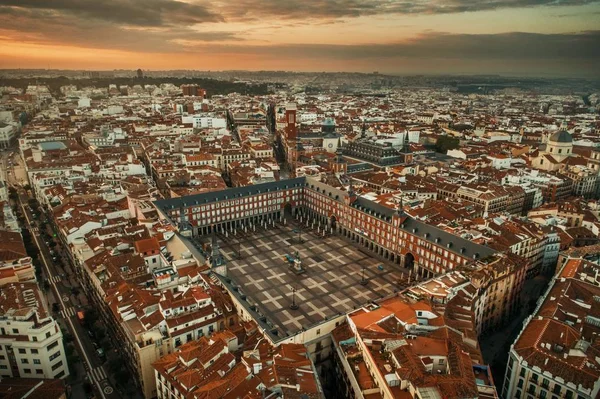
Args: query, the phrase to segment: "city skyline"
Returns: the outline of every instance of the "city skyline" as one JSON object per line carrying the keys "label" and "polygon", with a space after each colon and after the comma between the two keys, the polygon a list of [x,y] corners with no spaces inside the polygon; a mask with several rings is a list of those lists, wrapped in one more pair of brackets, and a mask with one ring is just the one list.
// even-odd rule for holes
{"label": "city skyline", "polygon": [[498,0],[473,3],[468,1],[422,1],[409,3],[394,1],[309,1],[260,2],[245,0],[232,7],[225,2],[158,0],[145,1],[129,0],[76,1],[0,0],[0,54],[5,68],[94,69],[131,69],[158,70],[181,69],[210,70],[264,70],[378,72],[390,74],[483,74],[598,77],[597,64],[600,58],[600,2],[577,0],[563,2],[522,0]]}

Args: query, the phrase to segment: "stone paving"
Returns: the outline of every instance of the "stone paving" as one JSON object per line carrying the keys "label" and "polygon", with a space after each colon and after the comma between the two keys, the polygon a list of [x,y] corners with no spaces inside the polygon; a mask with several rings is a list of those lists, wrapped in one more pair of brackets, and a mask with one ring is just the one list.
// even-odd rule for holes
{"label": "stone paving", "polygon": [[[298,243],[297,226],[279,226],[267,229],[261,228],[245,233],[238,230],[237,235],[220,236],[219,243],[221,252],[227,263],[228,276],[258,309],[281,333],[290,335],[332,316],[349,311],[371,301],[393,293],[398,288],[397,283],[407,271],[399,266],[375,257],[372,253],[336,236],[320,237],[313,231],[302,229],[303,243]],[[286,254],[295,255],[297,250],[306,273],[296,275],[285,258]],[[300,308],[296,310],[289,309],[292,302],[292,287],[296,290],[295,299]],[[368,282],[365,286],[360,284],[363,267]],[[242,255],[238,260],[238,250]],[[383,265],[382,271],[378,266]]]}

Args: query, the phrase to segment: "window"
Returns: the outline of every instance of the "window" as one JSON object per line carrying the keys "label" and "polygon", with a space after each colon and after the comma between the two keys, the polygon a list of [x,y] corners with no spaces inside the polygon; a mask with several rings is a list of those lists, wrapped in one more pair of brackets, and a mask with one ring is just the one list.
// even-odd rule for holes
{"label": "window", "polygon": [[59,372],[56,376],[55,374],[54,378],[60,378],[64,376],[66,374],[64,373],[66,372],[63,371]]}
{"label": "window", "polygon": [[58,341],[56,341],[54,342],[47,347],[47,350],[50,350],[58,346]]}
{"label": "window", "polygon": [[26,352],[27,351],[23,348],[19,348],[18,350],[19,354],[25,354]]}
{"label": "window", "polygon": [[21,359],[21,363],[24,364],[28,364],[28,359]]}
{"label": "window", "polygon": [[23,372],[26,374],[31,374],[31,369],[23,369]]}
{"label": "window", "polygon": [[565,395],[565,399],[572,399],[573,397],[573,392],[569,390],[567,390]]}
{"label": "window", "polygon": [[50,362],[51,361],[59,357],[60,355],[60,351],[55,352],[57,353],[52,354],[49,358]]}
{"label": "window", "polygon": [[43,370],[41,369],[36,369],[36,374],[43,374]]}
{"label": "window", "polygon": [[37,365],[41,364],[41,361],[39,359],[33,359],[33,364],[39,364]]}
{"label": "window", "polygon": [[543,378],[542,383],[542,387],[548,389],[549,385],[549,380],[545,378]]}
{"label": "window", "polygon": [[561,386],[557,384],[555,384],[553,389],[553,393],[559,395],[560,395],[561,391]]}
{"label": "window", "polygon": [[53,364],[52,369],[53,371],[59,368],[63,365],[62,361],[57,362],[54,366]]}
{"label": "window", "polygon": [[38,349],[33,348],[32,350],[31,348],[31,353],[34,354],[38,354]]}
{"label": "window", "polygon": [[15,328],[12,329],[12,330],[14,334],[18,334],[19,332],[19,330]]}

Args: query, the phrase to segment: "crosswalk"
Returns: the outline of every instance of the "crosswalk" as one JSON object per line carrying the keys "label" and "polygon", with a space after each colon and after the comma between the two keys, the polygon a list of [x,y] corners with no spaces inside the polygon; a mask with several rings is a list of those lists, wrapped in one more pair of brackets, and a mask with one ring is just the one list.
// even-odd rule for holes
{"label": "crosswalk", "polygon": [[91,372],[87,374],[91,374],[96,381],[102,381],[106,379],[107,379],[107,375],[102,366],[100,366],[91,370]]}
{"label": "crosswalk", "polygon": [[74,308],[70,307],[68,308],[66,308],[60,311],[60,313],[63,318],[67,318],[75,316],[76,312]]}
{"label": "crosswalk", "polygon": [[58,275],[54,276],[52,276],[50,277],[50,281],[55,284],[61,281],[61,277]]}

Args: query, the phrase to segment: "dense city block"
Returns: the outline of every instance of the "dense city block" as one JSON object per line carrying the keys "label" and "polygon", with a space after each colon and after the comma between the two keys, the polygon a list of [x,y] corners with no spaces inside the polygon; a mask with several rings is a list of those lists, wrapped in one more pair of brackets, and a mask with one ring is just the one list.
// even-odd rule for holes
{"label": "dense city block", "polygon": [[377,74],[209,73],[202,75],[139,71],[110,72],[16,71],[4,73],[0,108],[0,397],[63,398],[341,398],[547,398],[592,399],[600,396],[600,91],[593,82],[540,79],[396,77]]}

